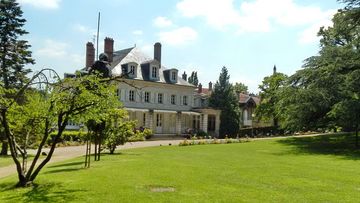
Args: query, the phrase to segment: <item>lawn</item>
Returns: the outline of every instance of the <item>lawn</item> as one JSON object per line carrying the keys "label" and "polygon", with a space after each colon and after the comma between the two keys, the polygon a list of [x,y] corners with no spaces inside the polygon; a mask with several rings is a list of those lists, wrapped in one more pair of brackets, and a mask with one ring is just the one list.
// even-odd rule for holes
{"label": "lawn", "polygon": [[12,157],[9,155],[7,156],[0,156],[0,167],[2,167],[10,165],[13,163]]}
{"label": "lawn", "polygon": [[69,161],[48,166],[40,175],[36,181],[38,185],[33,188],[15,189],[11,186],[17,181],[15,176],[0,180],[0,202],[358,202],[360,198],[360,151],[354,149],[348,138],[343,136],[324,136],[313,138],[295,138],[255,141],[246,143],[214,145],[186,146],[167,146],[127,150],[115,155],[104,155],[99,162],[92,162],[91,169],[83,169],[83,158],[79,158]]}

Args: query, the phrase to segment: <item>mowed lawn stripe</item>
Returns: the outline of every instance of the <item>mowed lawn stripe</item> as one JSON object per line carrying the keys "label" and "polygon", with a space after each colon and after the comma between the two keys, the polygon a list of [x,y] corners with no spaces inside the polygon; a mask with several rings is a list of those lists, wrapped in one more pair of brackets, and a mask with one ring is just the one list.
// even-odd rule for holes
{"label": "mowed lawn stripe", "polygon": [[[57,202],[199,202],[357,202],[360,197],[360,168],[358,151],[354,151],[351,155],[326,150],[317,152],[306,150],[302,142],[300,147],[293,143],[279,140],[263,140],[245,143],[233,144],[186,146],[187,147],[169,146],[124,150],[116,155],[104,155],[99,162],[91,162],[91,169],[83,169],[83,158],[79,158],[47,167],[37,179],[38,186],[32,189],[12,189],[7,185],[16,183],[15,177],[0,179],[0,202],[44,202],[48,201]],[[318,141],[305,138],[295,138],[308,140],[312,142]]]}

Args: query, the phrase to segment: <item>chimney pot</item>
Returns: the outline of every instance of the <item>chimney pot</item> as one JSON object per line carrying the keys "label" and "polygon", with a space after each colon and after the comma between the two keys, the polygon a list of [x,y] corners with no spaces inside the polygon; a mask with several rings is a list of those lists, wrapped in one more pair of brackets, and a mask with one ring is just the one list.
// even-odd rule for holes
{"label": "chimney pot", "polygon": [[154,44],[154,59],[157,60],[161,65],[161,43],[157,42]]}
{"label": "chimney pot", "polygon": [[198,93],[201,93],[202,91],[202,85],[203,84],[199,83],[198,88]]}
{"label": "chimney pot", "polygon": [[86,45],[86,62],[85,67],[88,68],[86,67],[90,67],[94,64],[95,58],[95,49],[93,43],[89,42]]}
{"label": "chimney pot", "polygon": [[106,37],[104,41],[104,53],[106,53],[108,57],[110,64],[113,60],[113,56],[114,46],[114,40],[112,38]]}
{"label": "chimney pot", "polygon": [[186,81],[187,81],[187,75],[185,71],[184,72],[182,75],[182,79]]}
{"label": "chimney pot", "polygon": [[209,91],[212,91],[212,82],[210,80],[209,85]]}

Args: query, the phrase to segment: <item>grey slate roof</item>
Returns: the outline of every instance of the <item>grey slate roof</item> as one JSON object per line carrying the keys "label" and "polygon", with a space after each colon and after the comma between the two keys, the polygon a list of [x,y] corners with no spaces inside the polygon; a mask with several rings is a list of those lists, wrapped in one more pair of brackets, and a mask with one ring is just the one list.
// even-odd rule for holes
{"label": "grey slate roof", "polygon": [[171,84],[193,87],[195,88],[195,86],[182,79],[182,77],[178,75],[177,83],[173,83],[166,77],[169,77],[169,74],[164,74],[164,71],[169,70],[165,66],[161,65],[159,72],[159,80],[155,81],[149,79],[149,71],[145,66],[150,63],[154,64],[155,63],[159,64],[159,62],[149,57],[145,54],[137,47],[129,48],[117,51],[113,53],[113,62],[111,63],[112,73],[114,75],[120,75],[122,72],[121,65],[129,63],[134,63],[138,64],[137,69],[137,77],[133,80],[140,80]]}

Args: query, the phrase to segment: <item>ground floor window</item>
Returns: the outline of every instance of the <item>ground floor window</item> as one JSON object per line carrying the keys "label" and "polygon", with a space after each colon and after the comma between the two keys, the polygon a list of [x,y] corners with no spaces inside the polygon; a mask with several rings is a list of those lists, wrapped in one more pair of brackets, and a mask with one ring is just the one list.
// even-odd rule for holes
{"label": "ground floor window", "polygon": [[146,126],[146,113],[143,113],[143,126]]}
{"label": "ground floor window", "polygon": [[215,131],[216,117],[215,115],[208,115],[208,131]]}
{"label": "ground floor window", "polygon": [[157,127],[161,127],[162,125],[162,114],[156,114],[156,125]]}
{"label": "ground floor window", "polygon": [[192,125],[193,129],[200,129],[200,116],[194,115],[193,118],[193,127]]}

